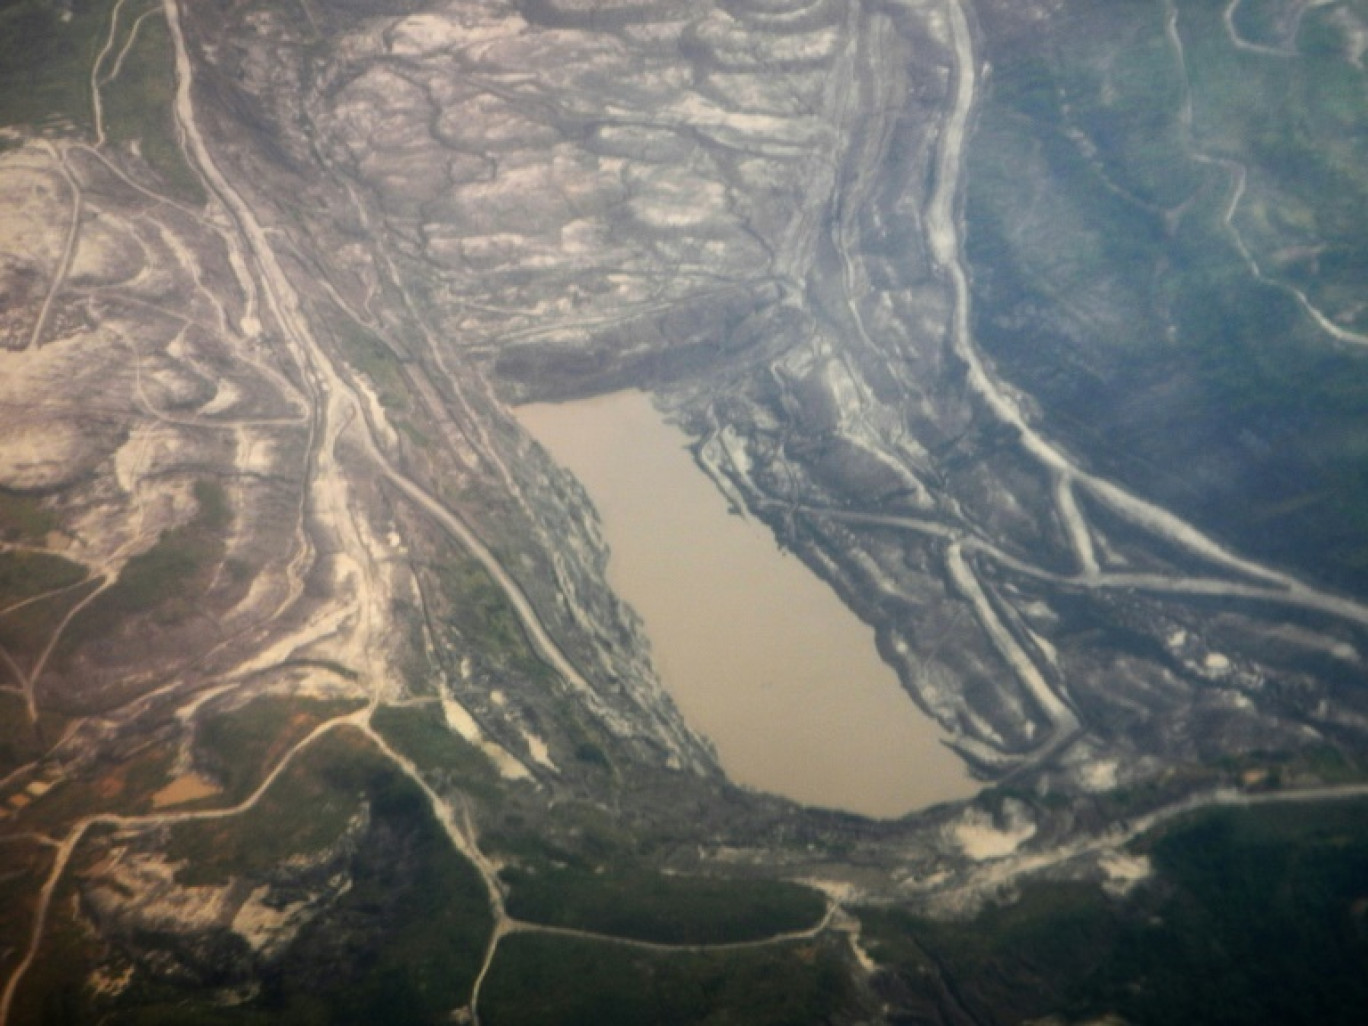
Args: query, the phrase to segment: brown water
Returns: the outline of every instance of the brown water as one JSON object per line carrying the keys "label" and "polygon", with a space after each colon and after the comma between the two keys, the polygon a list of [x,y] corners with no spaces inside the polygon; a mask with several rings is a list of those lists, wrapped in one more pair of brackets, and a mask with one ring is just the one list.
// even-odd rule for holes
{"label": "brown water", "polygon": [[959,759],[939,743],[940,731],[906,696],[892,671],[877,656],[873,631],[856,618],[796,557],[781,552],[765,525],[730,514],[726,500],[691,459],[683,432],[665,422],[642,392],[625,392],[576,403],[530,405],[515,411],[522,425],[583,482],[599,511],[611,553],[608,569],[611,585],[643,617],[661,678],[690,724],[713,740],[724,768],[733,781],[809,804],[887,817],[974,793],[975,787]]}

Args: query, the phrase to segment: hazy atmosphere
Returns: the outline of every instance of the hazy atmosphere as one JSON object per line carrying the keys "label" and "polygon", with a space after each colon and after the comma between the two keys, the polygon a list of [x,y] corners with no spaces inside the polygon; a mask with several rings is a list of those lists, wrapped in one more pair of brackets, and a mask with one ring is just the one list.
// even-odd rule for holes
{"label": "hazy atmosphere", "polygon": [[1360,1023],[1368,987],[1368,2],[1347,0],[0,0],[0,1023],[917,1024],[921,1026]]}

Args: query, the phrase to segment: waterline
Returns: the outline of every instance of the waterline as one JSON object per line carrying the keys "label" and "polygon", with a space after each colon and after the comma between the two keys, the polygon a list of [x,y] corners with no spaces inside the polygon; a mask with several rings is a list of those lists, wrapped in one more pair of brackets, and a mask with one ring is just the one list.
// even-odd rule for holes
{"label": "waterline", "polygon": [[692,461],[683,433],[665,422],[642,392],[626,392],[563,405],[537,404],[518,409],[518,420],[557,460],[580,478],[598,509],[611,551],[609,581],[643,618],[663,682],[691,725],[713,740],[725,771],[738,783],[813,805],[888,817],[972,794],[976,788],[959,759],[940,743],[940,729],[913,704],[876,651],[873,630],[855,617],[826,585],[793,556],[781,551],[764,525],[730,514],[725,499]]}

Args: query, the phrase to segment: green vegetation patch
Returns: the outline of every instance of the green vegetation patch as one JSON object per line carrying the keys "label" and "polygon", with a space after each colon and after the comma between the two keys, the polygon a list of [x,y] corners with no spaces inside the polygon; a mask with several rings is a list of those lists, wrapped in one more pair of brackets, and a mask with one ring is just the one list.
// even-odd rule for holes
{"label": "green vegetation patch", "polygon": [[[111,143],[137,144],[141,155],[178,197],[201,206],[206,199],[202,183],[188,163],[177,133],[174,112],[176,86],[172,40],[163,15],[157,14],[139,21],[137,32],[116,76],[103,85],[101,94],[106,134]],[[106,58],[101,70],[102,76],[112,73],[120,44]],[[126,11],[121,20],[130,28],[138,11]]]}
{"label": "green vegetation patch", "polygon": [[[0,616],[0,644],[26,672],[31,672],[37,660],[73,608],[90,594],[99,584],[92,579],[88,584],[62,591],[12,609]],[[0,677],[10,678],[9,670],[0,670]]]}
{"label": "green vegetation patch", "polygon": [[90,973],[98,963],[102,945],[80,911],[79,887],[82,873],[90,868],[89,848],[78,849],[57,887],[49,905],[49,915],[37,954],[15,994],[8,1021],[12,1023],[31,1023],[56,1026],[81,1026],[98,1021],[88,1011],[84,997]]}
{"label": "green vegetation patch", "polygon": [[[1166,36],[1162,6],[1069,2],[1045,19],[1025,24],[1005,2],[983,5],[984,56],[994,64],[967,155],[966,255],[973,268],[976,337],[1004,376],[1039,399],[1051,425],[1095,468],[1262,558],[1305,570],[1342,588],[1368,587],[1368,357],[1322,332],[1289,289],[1300,288],[1327,314],[1360,331],[1368,322],[1361,299],[1368,260],[1368,124],[1361,73],[1338,55],[1278,60],[1232,48],[1222,18],[1227,0],[1200,0],[1180,5],[1178,24],[1186,59],[1182,65]],[[1192,126],[1183,121],[1183,67],[1191,86]],[[1225,221],[1242,166],[1244,190],[1230,226]],[[1242,245],[1262,270],[1253,274]]]}
{"label": "green vegetation patch", "polygon": [[795,884],[771,880],[746,880],[664,875],[647,868],[602,870],[579,866],[547,867],[535,869],[506,867],[501,876],[510,887],[507,906],[511,915],[528,921],[621,937],[670,944],[713,944],[756,940],[815,926],[825,912],[825,902],[817,892]]}
{"label": "green vegetation patch", "polygon": [[213,480],[196,481],[193,492],[198,509],[188,523],[163,532],[153,547],[127,561],[116,583],[91,602],[72,623],[64,638],[64,649],[68,652],[82,644],[110,636],[129,616],[151,616],[162,626],[178,624],[194,613],[197,599],[208,585],[212,572],[224,558],[224,537],[232,517],[223,487]]}
{"label": "green vegetation patch", "polygon": [[417,787],[392,769],[368,777],[364,785],[371,804],[372,830],[350,863],[351,889],[327,915],[311,924],[267,977],[257,1006],[272,1012],[274,1022],[364,1026],[450,1023],[452,1011],[468,1003],[493,925],[487,894],[477,871],[456,853]]}
{"label": "green vegetation patch", "polygon": [[[88,575],[82,566],[51,553],[15,550],[0,553],[0,645],[26,672],[47,644],[72,606],[90,590],[76,588]],[[39,540],[57,525],[55,517],[31,497],[0,491],[0,539],[12,542]],[[9,669],[0,669],[0,680],[13,677]],[[19,681],[10,679],[7,683],[18,685]]]}
{"label": "green vegetation patch", "polygon": [[371,716],[371,725],[398,751],[411,760],[422,770],[448,774],[460,788],[482,799],[493,800],[498,796],[498,773],[488,756],[451,731],[445,723],[440,705],[433,702],[418,706],[381,706]]}
{"label": "green vegetation patch", "polygon": [[1345,53],[1318,51],[1313,40],[1301,59],[1253,58],[1228,46],[1220,3],[1197,3],[1187,15],[1186,28],[1191,50],[1190,75],[1193,82],[1198,143],[1245,164],[1250,171],[1235,222],[1264,274],[1303,289],[1318,308],[1357,331],[1368,327],[1361,300],[1368,248],[1363,230],[1368,223],[1368,118],[1362,72]]}
{"label": "green vegetation patch", "polygon": [[[78,587],[88,577],[84,568],[58,556],[36,552],[12,551],[0,553],[0,645],[25,672],[29,672],[72,608],[96,586],[94,580],[84,587]],[[0,678],[17,685],[9,668],[0,668]]]}
{"label": "green vegetation patch", "polygon": [[665,1026],[815,1026],[851,1016],[858,1005],[840,949],[828,943],[790,944],[727,952],[657,953],[619,945],[535,935],[514,935],[503,942],[486,983],[480,1009],[481,1021],[489,1026]]}
{"label": "green vegetation patch", "polygon": [[27,707],[23,696],[16,692],[0,692],[0,776],[3,776],[19,766],[39,758],[46,752],[50,743],[60,736],[67,719],[52,713],[39,711],[39,724],[29,723]]}
{"label": "green vegetation patch", "polygon": [[1091,884],[1029,884],[1013,904],[987,907],[973,922],[939,922],[896,910],[865,910],[861,916],[873,958],[891,968],[909,1006],[945,1010],[953,1006],[983,1024],[1007,1024],[1054,1013],[1076,1022],[1114,1013],[1133,1026],[1177,1024],[1350,1024],[1360,1022],[1368,992],[1368,803],[1358,801],[1211,811],[1186,819],[1145,843],[1158,875],[1124,901],[1110,900]]}
{"label": "green vegetation patch", "polygon": [[223,784],[225,802],[232,803],[244,800],[291,749],[322,722],[359,709],[361,702],[327,701],[267,695],[257,698],[238,708],[208,717],[199,724],[196,742],[198,756],[202,766]]}
{"label": "green vegetation patch", "polygon": [[1286,5],[1279,0],[1242,0],[1232,7],[1230,12],[1233,25],[1240,38],[1252,44],[1274,48],[1286,45],[1282,30],[1290,19]]}
{"label": "green vegetation patch", "polygon": [[346,362],[370,381],[382,406],[392,412],[403,413],[410,409],[409,388],[401,360],[386,343],[372,332],[339,312],[328,318]]}
{"label": "green vegetation patch", "polygon": [[569,866],[583,869],[620,870],[641,865],[644,851],[653,843],[650,837],[632,832],[628,825],[601,807],[584,801],[558,801],[530,824],[517,814],[505,817],[503,825],[484,830],[482,841],[485,850],[505,863],[530,871]]}
{"label": "green vegetation patch", "polygon": [[[152,548],[130,560],[109,594],[126,611],[148,611],[170,605],[178,606],[193,595],[196,579],[222,559],[223,535],[231,518],[224,491],[218,483],[206,480],[195,482],[194,494],[198,507],[196,515],[185,525],[164,532]],[[171,615],[183,615],[184,610],[177,608]]]}
{"label": "green vegetation patch", "polygon": [[40,890],[53,862],[55,850],[47,845],[41,845],[30,839],[11,839],[0,846],[0,907],[7,911],[0,918],[0,975],[7,979],[26,949]]}
{"label": "green vegetation patch", "polygon": [[484,832],[483,847],[504,865],[500,875],[508,889],[507,908],[511,916],[533,923],[665,944],[718,944],[760,940],[817,926],[826,911],[826,901],[817,891],[794,883],[765,879],[670,874],[659,871],[660,851],[675,844],[648,829],[635,829],[598,807],[587,803],[561,802],[529,825],[513,814]]}
{"label": "green vegetation patch", "polygon": [[[253,1021],[264,1013],[272,1023],[439,1023],[468,999],[493,922],[478,873],[458,855],[436,821],[422,792],[352,730],[321,738],[297,759],[256,806],[242,815],[219,821],[183,825],[173,831],[168,855],[189,860],[179,876],[185,884],[268,878],[291,856],[320,861],[348,874],[350,888],[318,919],[312,922],[281,958],[266,969],[263,992],[236,1021]],[[141,1010],[122,1021],[148,1022],[164,1008]]]}
{"label": "green vegetation patch", "polygon": [[89,83],[90,67],[104,41],[113,0],[60,4],[51,0],[12,0],[0,5],[0,125],[40,127],[64,120],[86,130],[94,124]]}
{"label": "green vegetation patch", "polygon": [[986,1024],[1014,1023],[1055,1013],[1070,1015],[1076,1005],[1074,972],[1082,979],[1095,972],[1119,932],[1118,913],[1096,887],[1079,884],[1029,885],[1015,902],[1006,906],[990,906],[969,923],[941,923],[894,909],[860,910],[863,933],[870,956],[894,973],[899,988],[911,991],[910,1004],[943,1012],[957,999],[974,1021]]}
{"label": "green vegetation patch", "polygon": [[500,670],[518,673],[535,681],[546,681],[555,674],[534,652],[517,615],[504,593],[479,563],[472,559],[439,563],[432,567],[444,598],[446,624],[475,647],[480,656],[493,661]]}
{"label": "green vegetation patch", "polygon": [[166,854],[174,861],[185,861],[176,877],[182,885],[221,884],[240,876],[260,877],[291,856],[315,857],[335,843],[359,813],[365,796],[388,795],[387,788],[403,786],[363,740],[334,733],[307,746],[253,807],[239,814],[182,823],[172,829]]}
{"label": "green vegetation patch", "polygon": [[1249,752],[1224,756],[1217,764],[1229,782],[1253,791],[1273,791],[1287,786],[1298,787],[1334,786],[1362,782],[1368,777],[1357,758],[1328,745],[1321,744],[1302,749],[1253,750]]}
{"label": "green vegetation patch", "polygon": [[[238,882],[247,889],[267,881],[298,878],[303,894],[345,875],[346,882],[271,964],[250,966],[262,979],[262,989],[243,1004],[225,1008],[216,989],[229,983],[251,961],[242,942],[219,936],[232,959],[206,959],[204,945],[167,938],[162,965],[185,961],[190,970],[136,975],[124,993],[101,1000],[73,979],[41,978],[29,998],[35,1007],[47,1006],[49,1017],[21,1021],[115,1023],[136,1026],[171,1023],[416,1025],[449,1022],[451,1011],[467,1003],[493,926],[487,895],[478,873],[455,850],[437,822],[423,793],[356,731],[345,728],[319,739],[295,759],[256,805],[238,815],[178,824],[169,830],[167,858],[185,861],[177,877],[184,886]],[[148,935],[141,942],[156,950],[160,939]]]}
{"label": "green vegetation patch", "polygon": [[85,579],[87,573],[83,567],[55,555],[20,550],[0,553],[0,608],[52,591],[70,587]]}
{"label": "green vegetation patch", "polygon": [[[138,816],[151,810],[153,795],[168,783],[176,754],[173,745],[150,741],[118,760],[101,761],[90,768],[88,775],[71,777],[60,781],[48,792],[25,809],[16,822],[25,829],[62,837],[76,821],[95,812]],[[60,736],[43,719],[44,737]]]}
{"label": "green vegetation patch", "polygon": [[59,527],[58,517],[45,507],[40,499],[31,495],[0,489],[0,540],[7,542],[41,541],[47,533]]}

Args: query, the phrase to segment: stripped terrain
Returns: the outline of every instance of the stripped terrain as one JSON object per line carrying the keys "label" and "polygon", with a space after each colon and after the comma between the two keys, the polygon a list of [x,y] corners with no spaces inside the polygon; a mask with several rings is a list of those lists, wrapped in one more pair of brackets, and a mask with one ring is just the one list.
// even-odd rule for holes
{"label": "stripped terrain", "polygon": [[[70,65],[42,118],[15,111],[0,140],[0,902],[0,1023],[202,1007],[303,1016],[331,965],[372,966],[375,942],[429,951],[432,978],[402,977],[424,1020],[481,1021],[482,996],[507,1015],[534,944],[616,945],[626,958],[697,959],[730,978],[752,964],[840,967],[813,1021],[902,1021],[912,1001],[861,945],[862,908],[964,917],[1035,879],[1085,880],[1121,894],[1149,877],[1145,838],[1197,810],[1357,800],[1368,768],[1368,593],[1360,570],[1362,438],[1353,414],[1368,338],[1347,241],[1327,235],[1330,214],[1218,114],[1225,63],[1320,96],[1312,65],[1333,50],[1336,89],[1362,88],[1365,17],[1355,4],[1162,2],[1115,18],[1128,34],[1081,71],[1064,57],[1010,63],[1050,32],[1070,32],[1069,5],[925,0],[517,0],[184,3],[114,0],[77,11],[40,3]],[[877,632],[879,652],[985,788],[977,798],[878,823],[735,788],[656,678],[642,626],[605,581],[607,553],[589,495],[517,426],[513,404],[584,396],[641,387],[692,437],[695,462],[741,513],[763,522]],[[1175,284],[1185,245],[1206,260],[1221,296],[1256,294],[1279,326],[1305,400],[1271,395],[1260,355],[1193,406],[1145,342],[1201,367],[1199,302]],[[1129,100],[1135,54],[1163,69],[1156,165],[1118,159],[1090,111]],[[712,925],[616,919],[547,898],[546,878],[587,893],[616,873],[651,901],[731,905]],[[358,911],[387,859],[414,889],[436,878],[450,887],[449,963],[423,937],[402,886],[370,921]],[[1132,391],[1161,417],[1196,408],[1187,432],[1143,431],[1123,397],[1087,417],[1069,404],[1081,379]],[[1095,224],[1109,203],[1146,225],[1132,271]],[[1356,197],[1352,142],[1329,141],[1324,178]],[[935,1022],[980,1021],[946,997]],[[1088,190],[1055,187],[1044,166],[1077,174]]]}

